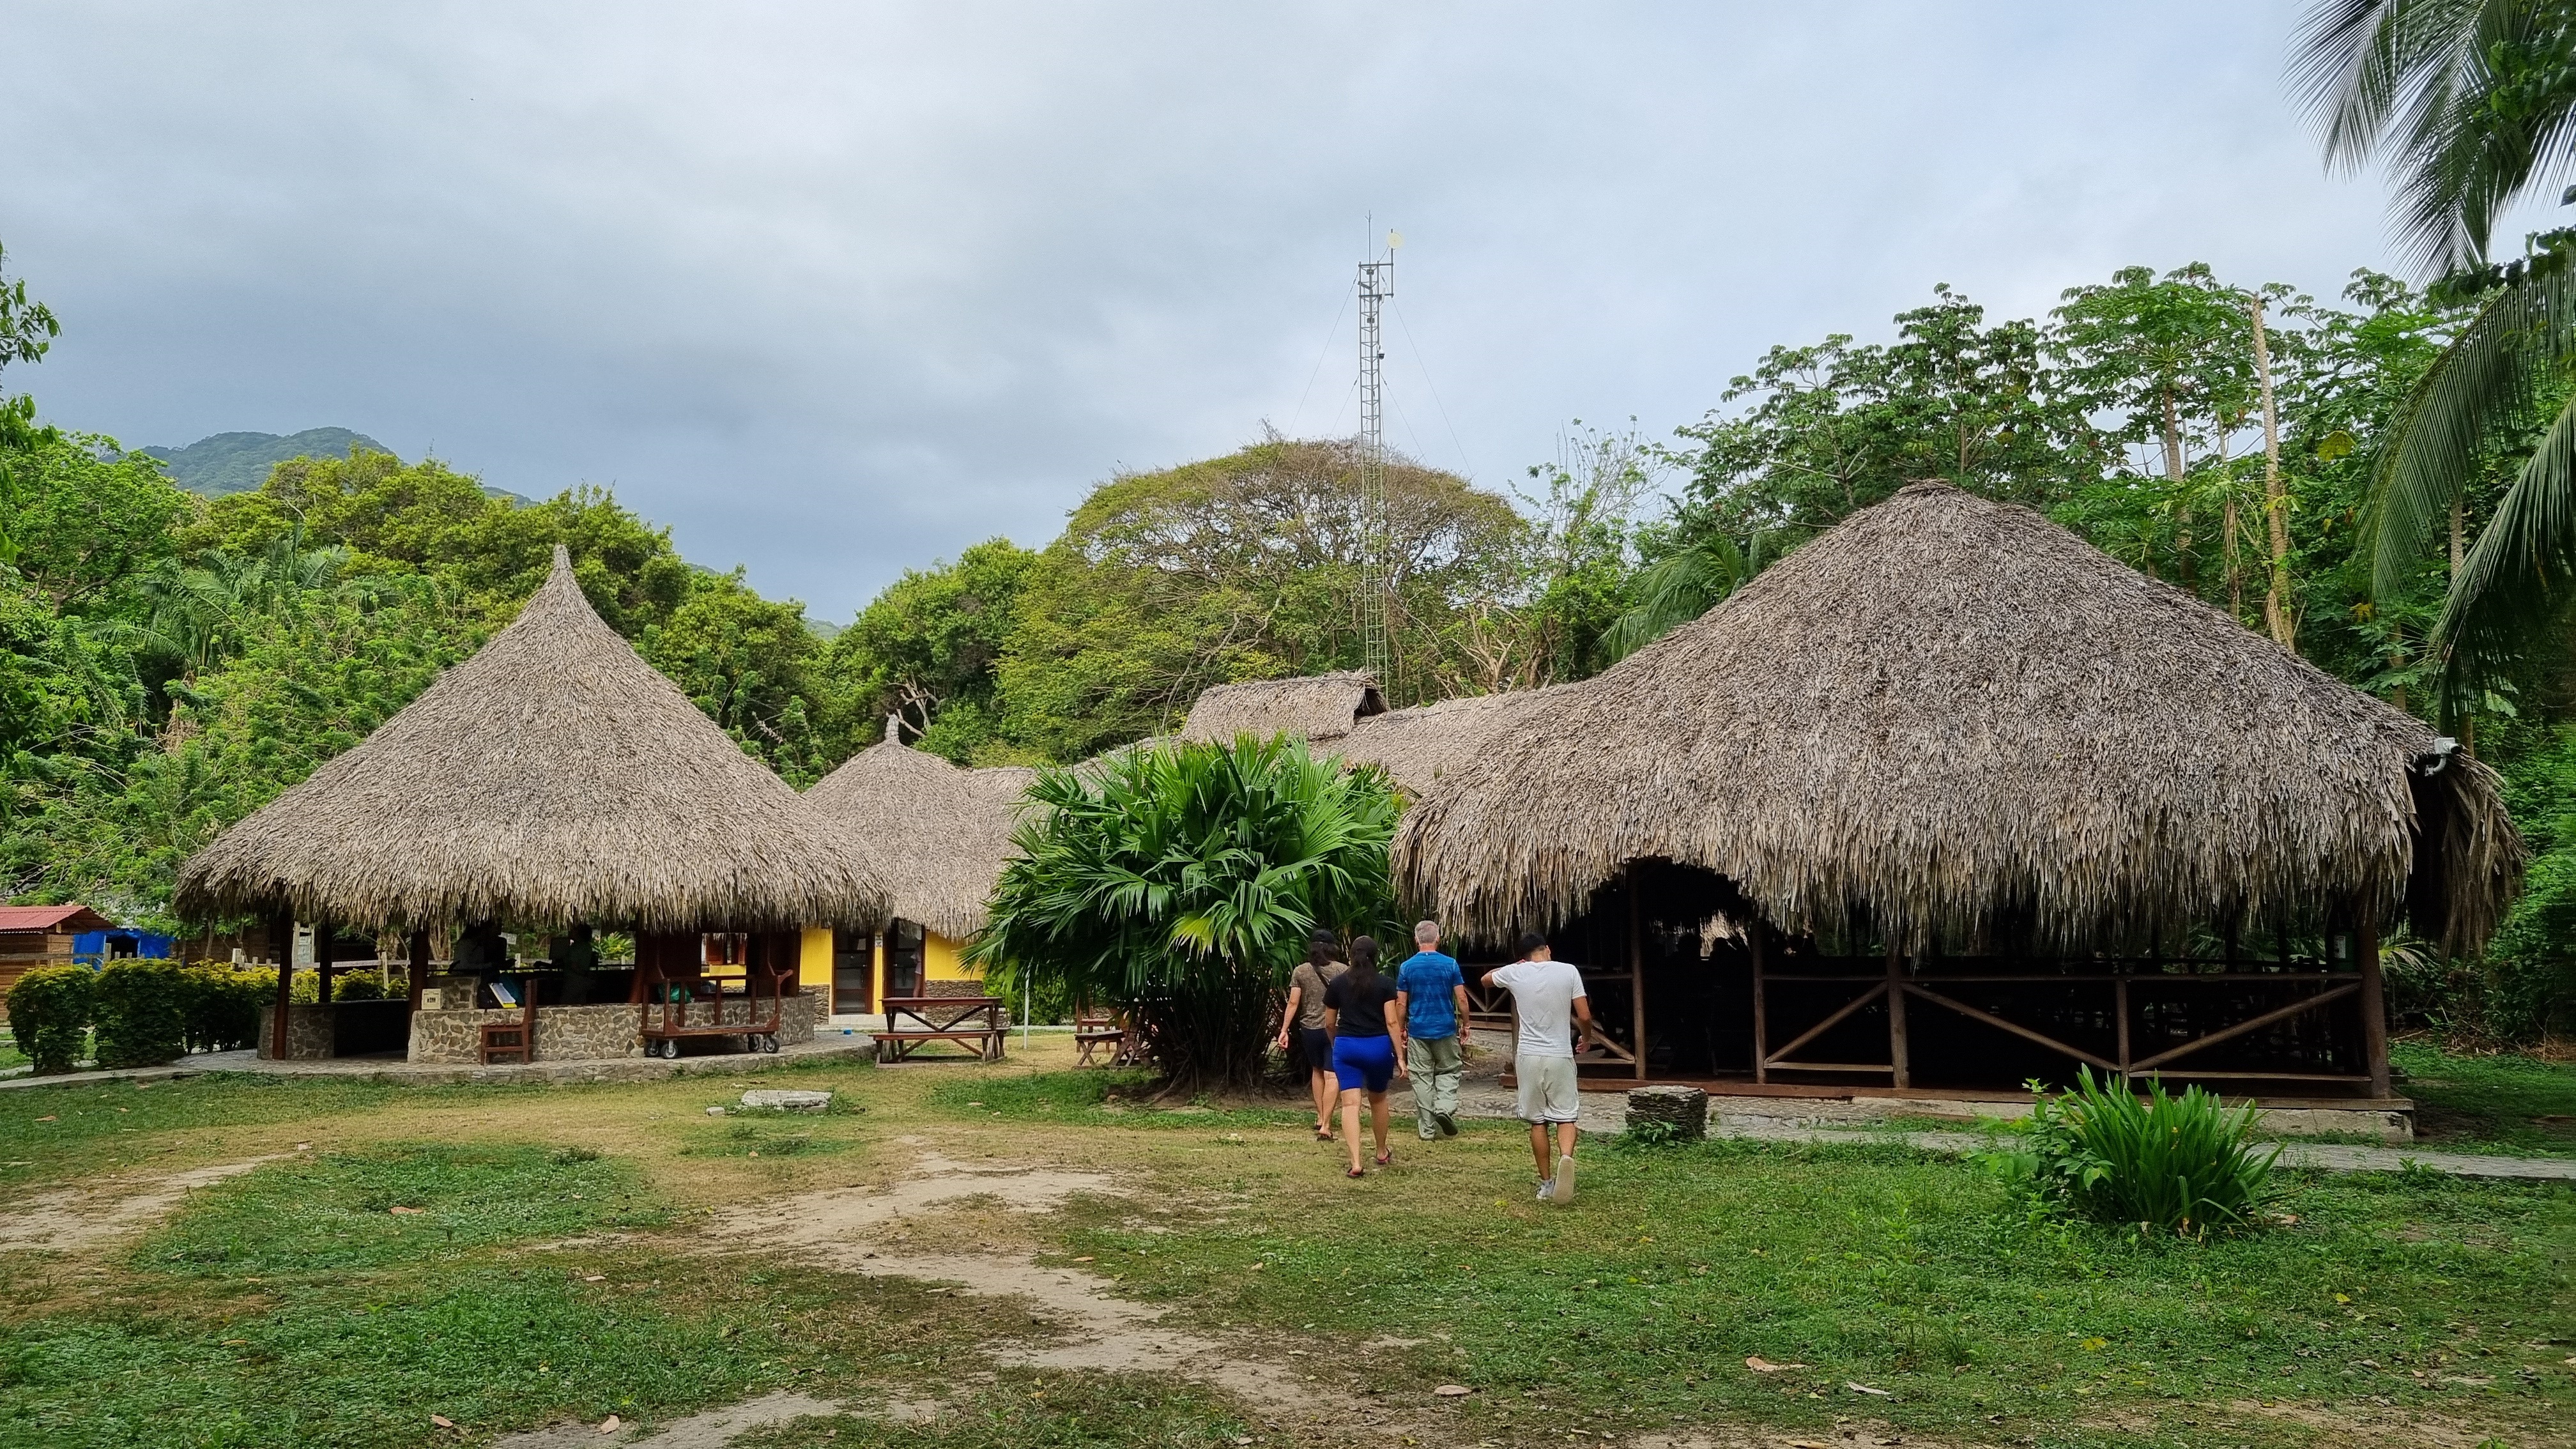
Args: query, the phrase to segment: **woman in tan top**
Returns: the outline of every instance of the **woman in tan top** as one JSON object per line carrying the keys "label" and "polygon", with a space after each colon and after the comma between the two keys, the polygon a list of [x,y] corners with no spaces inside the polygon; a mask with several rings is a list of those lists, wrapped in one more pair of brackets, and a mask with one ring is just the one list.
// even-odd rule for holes
{"label": "woman in tan top", "polygon": [[1332,1063],[1331,1018],[1324,999],[1328,984],[1349,968],[1339,957],[1339,941],[1331,932],[1319,930],[1311,934],[1308,958],[1294,970],[1276,1046],[1284,1052],[1289,1049],[1292,1031],[1296,1033],[1310,1076],[1310,1086],[1316,1110],[1316,1140],[1334,1141],[1331,1120],[1339,1089]]}

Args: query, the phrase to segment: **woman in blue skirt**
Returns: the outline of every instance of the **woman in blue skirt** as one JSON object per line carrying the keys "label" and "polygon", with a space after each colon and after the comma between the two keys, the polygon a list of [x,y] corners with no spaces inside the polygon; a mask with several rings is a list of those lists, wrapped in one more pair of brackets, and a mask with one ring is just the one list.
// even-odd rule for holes
{"label": "woman in blue skirt", "polygon": [[1338,1015],[1332,1053],[1350,1178],[1364,1177],[1360,1141],[1360,1106],[1364,1092],[1370,1110],[1377,1166],[1390,1165],[1388,1091],[1391,1078],[1404,1076],[1404,1024],[1397,1006],[1398,987],[1377,971],[1379,948],[1373,939],[1362,935],[1351,942],[1349,969],[1333,979],[1326,988],[1325,1004]]}

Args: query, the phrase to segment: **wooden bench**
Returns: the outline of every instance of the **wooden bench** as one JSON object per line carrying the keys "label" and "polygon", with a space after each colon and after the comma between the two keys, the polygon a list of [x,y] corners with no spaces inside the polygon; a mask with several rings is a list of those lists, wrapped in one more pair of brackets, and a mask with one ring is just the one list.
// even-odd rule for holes
{"label": "wooden bench", "polygon": [[1132,1058],[1131,1035],[1121,1017],[1109,1014],[1078,1014],[1073,1036],[1078,1050],[1077,1066],[1118,1066],[1131,1064]]}
{"label": "wooden bench", "polygon": [[1002,1060],[1007,1034],[1003,1000],[997,997],[887,997],[881,1002],[887,1025],[875,1034],[877,1059],[881,1065],[905,1060],[926,1046],[943,1043],[971,1048],[978,1061]]}

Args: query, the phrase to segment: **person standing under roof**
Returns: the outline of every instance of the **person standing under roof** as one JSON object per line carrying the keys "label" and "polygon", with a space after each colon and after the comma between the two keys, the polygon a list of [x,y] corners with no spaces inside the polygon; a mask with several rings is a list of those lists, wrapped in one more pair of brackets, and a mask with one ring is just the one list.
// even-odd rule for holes
{"label": "person standing under roof", "polygon": [[1336,1095],[1330,1015],[1325,1003],[1326,986],[1349,967],[1338,958],[1339,940],[1330,931],[1318,930],[1311,934],[1308,958],[1294,970],[1276,1046],[1287,1052],[1294,1031],[1307,1067],[1316,1113],[1316,1140],[1333,1141],[1331,1122]]}
{"label": "person standing under roof", "polygon": [[1465,1050],[1469,1042],[1466,994],[1458,962],[1438,950],[1441,932],[1437,922],[1424,919],[1413,928],[1417,952],[1403,963],[1397,974],[1398,1006],[1406,1021],[1408,1070],[1414,1085],[1418,1137],[1424,1141],[1458,1134],[1455,1118]]}
{"label": "person standing under roof", "polygon": [[1579,1116],[1579,1097],[1575,1060],[1593,1026],[1586,989],[1579,970],[1570,963],[1555,961],[1544,936],[1532,931],[1521,938],[1522,960],[1484,974],[1484,983],[1512,991],[1519,1026],[1515,1063],[1518,1115],[1530,1125],[1530,1138],[1538,1174],[1537,1200],[1570,1203],[1574,1195],[1574,1154]]}
{"label": "person standing under roof", "polygon": [[1377,972],[1378,946],[1372,938],[1361,935],[1351,942],[1349,968],[1326,986],[1325,1001],[1336,1013],[1333,1059],[1339,1092],[1343,1134],[1352,1178],[1363,1177],[1360,1141],[1360,1111],[1363,1094],[1370,1110],[1378,1167],[1390,1166],[1388,1089],[1391,1078],[1407,1072],[1402,1056],[1405,1026],[1396,1004],[1396,985]]}

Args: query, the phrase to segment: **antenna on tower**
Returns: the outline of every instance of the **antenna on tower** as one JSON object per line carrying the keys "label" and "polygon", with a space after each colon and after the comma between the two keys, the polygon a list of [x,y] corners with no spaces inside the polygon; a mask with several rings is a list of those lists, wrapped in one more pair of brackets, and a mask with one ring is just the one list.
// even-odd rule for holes
{"label": "antenna on tower", "polygon": [[1360,490],[1360,596],[1358,600],[1364,663],[1383,692],[1394,693],[1387,607],[1392,586],[1386,508],[1381,305],[1393,296],[1394,253],[1401,245],[1400,233],[1388,231],[1384,257],[1361,262],[1358,267],[1361,425]]}

